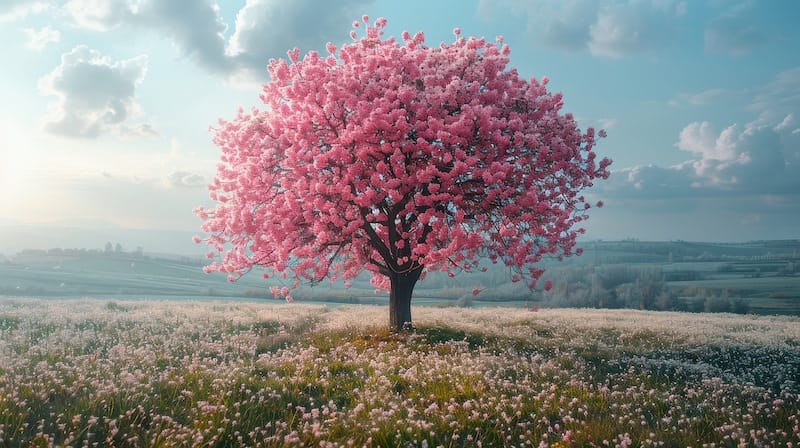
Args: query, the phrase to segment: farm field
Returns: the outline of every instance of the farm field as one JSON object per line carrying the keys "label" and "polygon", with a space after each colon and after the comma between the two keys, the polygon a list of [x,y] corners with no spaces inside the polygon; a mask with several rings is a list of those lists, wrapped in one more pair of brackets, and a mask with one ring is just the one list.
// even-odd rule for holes
{"label": "farm field", "polygon": [[413,308],[416,332],[394,335],[386,331],[388,310],[385,306],[270,305],[252,302],[169,300],[41,299],[0,297],[0,445],[5,446],[413,446],[789,446],[800,442],[800,321],[798,317],[612,310],[544,309],[537,312],[505,308]]}

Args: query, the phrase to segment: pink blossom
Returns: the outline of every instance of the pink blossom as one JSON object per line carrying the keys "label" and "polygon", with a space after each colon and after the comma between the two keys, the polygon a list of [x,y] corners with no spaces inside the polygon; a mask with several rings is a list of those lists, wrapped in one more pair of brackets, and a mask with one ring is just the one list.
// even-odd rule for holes
{"label": "pink blossom", "polygon": [[[207,270],[240,273],[257,265],[296,279],[353,279],[363,268],[371,272],[374,287],[390,289],[389,275],[399,274],[411,287],[428,272],[443,271],[466,270],[483,255],[494,261],[501,261],[535,281],[544,271],[534,268],[545,254],[571,256],[579,230],[572,229],[584,219],[589,205],[579,193],[608,174],[609,159],[596,160],[594,131],[581,132],[571,114],[561,113],[562,94],[547,92],[547,79],[528,82],[509,66],[508,47],[499,36],[495,43],[472,37],[431,48],[426,45],[424,32],[402,33],[402,42],[380,37],[387,21],[379,17],[372,26],[364,14],[365,35],[339,47],[337,57],[320,58],[314,51],[301,58],[298,48],[287,52],[288,59],[269,62],[270,81],[262,88],[263,109],[240,113],[216,127],[213,142],[223,151],[209,194],[218,203],[213,210],[195,209],[208,236],[205,240],[222,257]],[[325,46],[331,56],[338,49],[331,43]],[[531,250],[530,241],[538,241],[538,248]],[[492,150],[472,151],[473,146]]]}
{"label": "pink blossom", "polygon": [[331,54],[335,54],[336,52],[336,47],[333,43],[329,42],[327,42],[326,46],[326,50]]}

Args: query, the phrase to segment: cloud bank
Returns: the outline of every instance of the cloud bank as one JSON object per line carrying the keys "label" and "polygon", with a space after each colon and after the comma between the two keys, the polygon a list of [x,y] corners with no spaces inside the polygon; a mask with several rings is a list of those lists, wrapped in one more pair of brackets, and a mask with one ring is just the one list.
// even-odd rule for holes
{"label": "cloud bank", "polygon": [[[569,51],[587,51],[595,56],[615,59],[638,53],[643,53],[657,49],[670,42],[687,10],[686,2],[669,0],[647,2],[630,0],[615,2],[598,2],[594,0],[568,0],[557,2],[542,0],[503,0],[499,5],[512,9],[526,18],[528,31],[534,40],[533,44]],[[484,15],[491,17],[490,10],[498,7],[497,1],[481,0],[479,9]]]}
{"label": "cloud bank", "polygon": [[673,198],[680,201],[699,196],[723,198],[736,194],[755,195],[767,195],[773,197],[800,195],[800,133],[800,126],[791,114],[776,125],[765,125],[755,121],[742,126],[734,124],[717,131],[710,122],[691,122],[680,133],[676,146],[692,156],[688,161],[671,167],[639,166],[616,171],[602,189],[619,197],[636,197],[644,200],[656,198]]}
{"label": "cloud bank", "polygon": [[185,55],[192,58],[209,72],[237,78],[266,80],[266,67],[270,58],[284,57],[287,50],[296,46],[303,50],[322,49],[330,36],[345,36],[352,19],[360,15],[365,5],[363,1],[343,0],[324,5],[325,11],[321,14],[319,2],[311,0],[297,0],[289,2],[274,0],[247,0],[236,16],[232,34],[226,39],[228,27],[223,20],[215,0],[105,0],[70,0],[64,7],[76,25],[98,31],[108,31],[118,27],[125,26],[156,30],[170,36]]}
{"label": "cloud bank", "polygon": [[84,45],[80,45],[62,56],[60,64],[51,72],[40,79],[39,88],[43,94],[57,97],[56,101],[50,104],[45,126],[46,131],[63,136],[93,138],[110,130],[120,130],[125,128],[125,120],[135,113],[138,106],[135,100],[135,90],[145,77],[147,66],[147,56],[140,56],[122,61],[115,62]]}

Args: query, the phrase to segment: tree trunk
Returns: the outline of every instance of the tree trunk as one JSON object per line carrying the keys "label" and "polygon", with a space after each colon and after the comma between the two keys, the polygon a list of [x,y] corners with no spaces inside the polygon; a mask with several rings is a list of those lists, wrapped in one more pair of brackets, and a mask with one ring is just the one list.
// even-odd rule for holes
{"label": "tree trunk", "polygon": [[411,300],[414,287],[421,274],[421,267],[406,273],[393,273],[389,275],[390,279],[390,301],[389,305],[390,313],[390,329],[395,332],[399,332],[403,330],[411,327]]}

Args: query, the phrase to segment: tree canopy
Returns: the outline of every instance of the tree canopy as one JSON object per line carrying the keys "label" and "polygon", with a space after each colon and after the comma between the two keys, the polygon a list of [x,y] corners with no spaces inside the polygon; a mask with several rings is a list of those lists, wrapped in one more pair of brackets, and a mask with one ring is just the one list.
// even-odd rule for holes
{"label": "tree canopy", "polygon": [[[310,50],[302,59],[297,48],[288,52],[288,59],[269,60],[270,80],[260,96],[266,107],[240,113],[230,121],[221,121],[213,139],[222,152],[215,179],[209,187],[215,208],[196,208],[215,260],[206,270],[229,272],[231,280],[254,267],[265,267],[265,276],[277,275],[298,281],[350,280],[364,269],[371,271],[374,286],[390,290],[390,324],[398,329],[410,322],[410,301],[415,283],[429,271],[446,271],[449,275],[481,268],[481,263],[499,262],[515,268],[533,286],[543,271],[537,265],[544,255],[565,256],[581,252],[574,247],[590,205],[580,193],[598,178],[607,178],[610,159],[598,159],[593,149],[599,135],[591,127],[582,133],[571,113],[561,114],[562,94],[547,92],[547,78],[525,80],[509,65],[509,48],[502,39],[464,38],[456,28],[454,42],[428,48],[423,33],[384,38],[385,18],[371,22],[364,16],[362,37],[356,34],[362,24],[354,21],[353,41],[338,49],[329,42],[326,56]],[[290,294],[289,287],[273,291],[278,296]]]}

